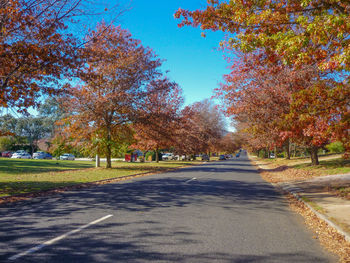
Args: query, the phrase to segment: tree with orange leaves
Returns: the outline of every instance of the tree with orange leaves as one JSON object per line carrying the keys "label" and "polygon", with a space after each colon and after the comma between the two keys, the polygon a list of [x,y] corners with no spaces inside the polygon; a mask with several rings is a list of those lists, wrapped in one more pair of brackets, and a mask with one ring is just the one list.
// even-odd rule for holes
{"label": "tree with orange leaves", "polygon": [[135,137],[138,143],[133,146],[143,150],[154,150],[156,153],[156,161],[159,162],[159,150],[173,146],[176,139],[176,130],[178,129],[180,117],[180,110],[183,102],[182,91],[177,84],[169,81],[167,78],[152,81],[147,88],[147,93],[139,113],[139,117],[137,122],[132,126],[135,130]]}
{"label": "tree with orange leaves", "polygon": [[76,73],[84,62],[80,54],[83,40],[79,40],[79,36],[72,34],[70,27],[78,23],[79,19],[85,15],[98,13],[95,8],[91,13],[87,0],[67,0],[63,1],[51,0],[0,0],[0,107],[13,109],[24,113],[31,106],[39,106],[41,95],[55,95],[65,90],[70,79],[76,77]]}
{"label": "tree with orange leaves", "polygon": [[[140,41],[133,39],[127,31],[115,26],[108,27],[103,23],[98,25],[96,31],[92,31],[88,38],[92,40],[86,45],[84,54],[88,62],[79,77],[84,82],[71,89],[69,95],[64,100],[66,110],[71,112],[71,116],[64,120],[64,133],[70,137],[74,138],[76,143],[82,144],[93,149],[97,152],[106,156],[107,160],[106,168],[111,168],[111,160],[112,148],[124,141],[132,139],[132,132],[130,124],[138,119],[143,100],[148,93],[146,85],[160,75],[159,68],[161,62],[151,50],[142,46]],[[103,31],[103,37],[94,38],[100,36]]]}

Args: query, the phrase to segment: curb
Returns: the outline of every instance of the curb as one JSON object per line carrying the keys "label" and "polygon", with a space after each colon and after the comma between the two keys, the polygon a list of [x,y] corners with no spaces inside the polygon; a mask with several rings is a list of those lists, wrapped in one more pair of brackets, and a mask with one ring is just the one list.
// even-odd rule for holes
{"label": "curb", "polygon": [[[339,226],[330,220],[329,218],[315,210],[315,209],[302,199],[300,194],[295,191],[299,189],[297,189],[292,186],[292,188],[287,188],[289,187],[281,185],[274,183],[269,183],[273,186],[278,189],[280,189],[285,193],[289,193],[293,195],[297,200],[301,202],[307,207],[320,219],[324,221],[329,225],[335,229],[338,233],[344,237],[347,242],[350,242],[350,234],[346,232]],[[259,169],[263,169],[260,165],[256,164],[255,164]],[[252,161],[254,160],[249,159]]]}
{"label": "curb", "polygon": [[343,236],[347,242],[350,242],[350,235],[346,232],[339,226],[330,220],[329,218],[315,210],[315,209],[301,198],[301,195],[291,190],[285,188],[285,187],[277,185],[278,184],[271,184],[275,187],[283,190],[284,193],[289,193],[293,195],[297,200],[301,202],[307,207],[320,219],[324,221],[329,225],[334,228],[337,232]]}

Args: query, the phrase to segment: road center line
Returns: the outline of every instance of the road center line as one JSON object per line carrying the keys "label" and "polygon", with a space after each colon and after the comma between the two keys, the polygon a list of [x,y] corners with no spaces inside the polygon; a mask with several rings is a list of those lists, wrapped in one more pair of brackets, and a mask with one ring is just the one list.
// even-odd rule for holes
{"label": "road center line", "polygon": [[195,177],[191,179],[186,181],[185,183],[187,184],[188,183],[192,181],[197,180],[197,178]]}
{"label": "road center line", "polygon": [[114,215],[108,215],[89,223],[67,233],[47,241],[28,250],[15,255],[9,258],[9,260],[15,260],[26,255],[31,254],[45,247],[53,244],[58,241],[63,239],[66,238],[71,235],[79,232],[86,228],[105,220],[113,216]]}

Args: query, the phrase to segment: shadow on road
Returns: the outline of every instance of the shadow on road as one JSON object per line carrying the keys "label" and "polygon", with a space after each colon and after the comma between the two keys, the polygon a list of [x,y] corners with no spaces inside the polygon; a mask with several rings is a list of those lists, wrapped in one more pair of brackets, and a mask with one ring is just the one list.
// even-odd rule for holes
{"label": "shadow on road", "polygon": [[[144,213],[157,213],[163,209],[192,206],[199,207],[212,204],[223,211],[241,212],[245,209],[250,211],[265,210],[271,213],[283,213],[287,210],[283,197],[268,184],[218,178],[199,178],[188,183],[188,178],[154,176],[130,182],[105,185],[99,187],[66,193],[48,198],[19,203],[11,207],[3,206],[0,211],[0,248],[0,261],[4,260],[13,255],[6,250],[6,244],[10,244],[18,250],[30,248],[34,244],[26,244],[22,242],[27,238],[47,239],[62,234],[62,228],[66,232],[81,226],[77,224],[69,225],[69,229],[62,224],[55,224],[56,218],[66,218],[67,222],[73,215],[82,214],[94,209],[118,213],[127,212],[134,212],[138,215],[119,223],[106,223],[102,225],[96,225],[90,230],[97,234],[79,237],[69,240],[69,245],[60,246],[44,249],[34,257],[28,256],[24,258],[25,262],[38,262],[42,261],[59,262],[152,262],[156,261],[169,262],[212,262],[217,260],[223,262],[326,262],[321,258],[317,258],[304,252],[260,255],[247,255],[218,253],[195,253],[190,251],[182,251],[181,253],[163,252],[157,249],[160,246],[175,247],[180,244],[189,248],[198,242],[197,234],[185,227],[170,227],[161,222],[161,218],[149,220],[143,217]],[[249,168],[248,162],[243,160],[236,166],[227,162],[211,163],[201,166],[186,168],[186,173],[197,172],[219,172],[223,174],[235,172],[253,175],[257,172]],[[45,227],[41,225],[35,228],[40,218],[45,218],[49,226]],[[171,173],[175,175],[184,171],[179,170]],[[246,162],[247,169],[239,168]]]}

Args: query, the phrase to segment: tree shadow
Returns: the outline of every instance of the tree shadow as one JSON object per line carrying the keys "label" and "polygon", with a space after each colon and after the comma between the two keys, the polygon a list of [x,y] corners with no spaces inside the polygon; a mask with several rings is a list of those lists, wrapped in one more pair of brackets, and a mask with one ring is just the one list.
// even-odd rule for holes
{"label": "tree shadow", "polygon": [[90,162],[83,163],[72,161],[68,161],[46,160],[24,160],[10,159],[0,158],[0,173],[4,173],[13,175],[22,174],[20,173],[30,174],[50,172],[71,170],[91,168],[95,166]]}
{"label": "tree shadow", "polygon": [[[297,251],[293,253],[275,253],[267,252],[247,255],[224,251],[214,246],[206,250],[204,241],[198,238],[198,232],[182,224],[167,225],[159,212],[173,209],[178,207],[190,209],[194,207],[211,206],[231,214],[241,213],[245,211],[253,214],[263,211],[269,214],[283,214],[288,210],[285,198],[270,185],[263,182],[250,182],[250,177],[257,177],[254,169],[243,169],[235,166],[229,167],[216,163],[202,166],[191,167],[162,175],[158,175],[86,189],[67,192],[46,198],[39,198],[14,204],[0,206],[0,261],[4,261],[19,251],[24,251],[34,246],[33,240],[39,243],[80,227],[86,221],[72,220],[73,217],[85,218],[90,210],[102,214],[111,213],[115,214],[115,222],[108,221],[84,230],[84,235],[78,235],[70,238],[68,243],[62,242],[57,246],[45,248],[36,254],[21,258],[21,262],[153,262],[258,262],[329,262],[311,252]],[[213,170],[223,175],[217,178],[207,178],[203,176],[189,182],[193,173],[204,172],[213,172]],[[248,180],[239,180],[225,179],[225,175],[237,171]],[[151,219],[142,215],[152,215]]]}

